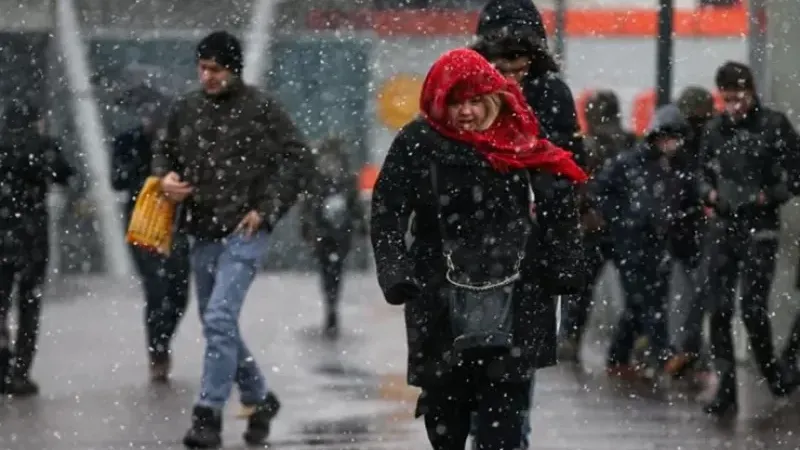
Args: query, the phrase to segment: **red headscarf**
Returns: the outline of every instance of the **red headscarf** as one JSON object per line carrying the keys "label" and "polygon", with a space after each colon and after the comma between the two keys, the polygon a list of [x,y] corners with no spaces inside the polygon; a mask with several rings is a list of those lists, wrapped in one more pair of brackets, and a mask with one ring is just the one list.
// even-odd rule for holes
{"label": "red headscarf", "polygon": [[[434,129],[445,137],[472,145],[483,154],[494,168],[501,171],[516,169],[540,169],[567,177],[576,182],[585,182],[588,176],[575,162],[571,153],[558,147],[540,136],[539,122],[526,102],[518,84],[505,78],[485,59],[475,51],[461,48],[447,52],[434,63],[423,84],[420,101],[420,109],[423,116]],[[463,101],[473,97],[488,94],[498,94],[503,102],[499,115],[488,129],[480,131],[461,130],[449,123],[447,116],[448,101]]]}

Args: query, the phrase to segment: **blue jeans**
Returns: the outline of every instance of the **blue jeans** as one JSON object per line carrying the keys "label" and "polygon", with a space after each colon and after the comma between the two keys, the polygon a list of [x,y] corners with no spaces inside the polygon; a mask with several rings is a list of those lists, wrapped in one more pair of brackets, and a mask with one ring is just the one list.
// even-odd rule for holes
{"label": "blue jeans", "polygon": [[[522,427],[522,433],[521,446],[520,450],[527,450],[530,444],[530,440],[529,436],[532,431],[530,421],[530,408],[524,416],[524,421]],[[477,428],[477,414],[473,412],[472,414],[471,435],[474,436]],[[533,404],[533,398],[535,383],[535,373],[530,381],[531,408]],[[477,450],[477,443],[473,438],[474,446],[473,450]]]}
{"label": "blue jeans", "polygon": [[223,408],[230,395],[234,382],[239,386],[241,402],[246,405],[255,405],[264,401],[268,392],[265,379],[252,355],[241,338],[238,321],[245,298],[267,248],[268,234],[262,231],[248,237],[238,234],[232,235],[221,241],[195,241],[191,254],[198,299],[198,306],[206,344],[198,405],[219,410]]}

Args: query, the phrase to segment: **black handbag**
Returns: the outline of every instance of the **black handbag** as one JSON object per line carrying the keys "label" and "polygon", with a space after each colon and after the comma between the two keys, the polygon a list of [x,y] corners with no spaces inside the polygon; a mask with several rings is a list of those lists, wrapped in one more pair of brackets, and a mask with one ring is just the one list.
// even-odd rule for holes
{"label": "black handbag", "polygon": [[[437,204],[438,222],[443,246],[443,255],[446,265],[445,282],[441,289],[441,296],[447,304],[450,325],[454,336],[453,346],[456,352],[480,348],[503,348],[510,349],[513,345],[514,292],[517,282],[521,277],[521,266],[525,256],[524,251],[533,227],[526,226],[521,242],[513,246],[517,249],[506,261],[512,270],[501,274],[487,275],[478,271],[474,262],[484,260],[488,255],[458,245],[455,239],[450,239],[443,221],[443,215],[440,200],[436,163],[431,166],[431,178],[434,196]],[[535,198],[530,187],[530,200],[533,206]]]}

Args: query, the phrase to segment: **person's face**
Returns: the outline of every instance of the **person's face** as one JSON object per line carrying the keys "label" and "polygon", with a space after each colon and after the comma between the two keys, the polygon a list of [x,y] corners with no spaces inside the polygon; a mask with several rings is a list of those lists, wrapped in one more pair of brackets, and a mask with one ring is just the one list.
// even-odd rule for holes
{"label": "person's face", "polygon": [[228,69],[227,69],[213,60],[201,59],[198,63],[198,75],[204,92],[209,95],[217,95],[224,92],[233,80],[234,74]]}
{"label": "person's face", "polygon": [[669,158],[675,156],[683,144],[683,139],[679,137],[666,135],[658,138],[655,143],[656,146],[661,153],[665,156]]}
{"label": "person's face", "polygon": [[478,130],[480,126],[486,119],[488,113],[486,103],[481,96],[476,96],[464,101],[456,103],[450,103],[447,108],[448,122],[456,128],[467,131],[471,131]]}
{"label": "person's face", "polygon": [[724,90],[720,91],[720,95],[724,103],[726,112],[733,120],[743,119],[752,108],[755,102],[755,96],[752,91],[743,89],[737,90]]}
{"label": "person's face", "polygon": [[493,64],[498,71],[505,77],[520,83],[528,73],[531,63],[531,59],[527,57],[520,57],[512,60],[506,59],[499,59],[492,61]]}

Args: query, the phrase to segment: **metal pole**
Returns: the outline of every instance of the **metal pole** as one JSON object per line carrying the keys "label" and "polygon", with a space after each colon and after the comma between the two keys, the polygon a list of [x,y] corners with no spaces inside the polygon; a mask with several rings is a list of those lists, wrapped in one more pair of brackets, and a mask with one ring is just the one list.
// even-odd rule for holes
{"label": "metal pole", "polygon": [[554,52],[557,59],[559,61],[563,69],[565,62],[565,37],[567,0],[555,0],[554,6],[555,14],[555,39]]}
{"label": "metal pole", "polygon": [[674,7],[673,0],[659,0],[658,25],[657,50],[656,71],[656,83],[657,105],[660,106],[665,105],[671,102],[672,75],[673,61],[673,27]]}
{"label": "metal pole", "polygon": [[767,66],[766,62],[767,54],[766,20],[765,4],[764,0],[749,0],[748,5],[748,61],[753,73],[756,83],[757,90],[764,101],[768,101],[767,94]]}

